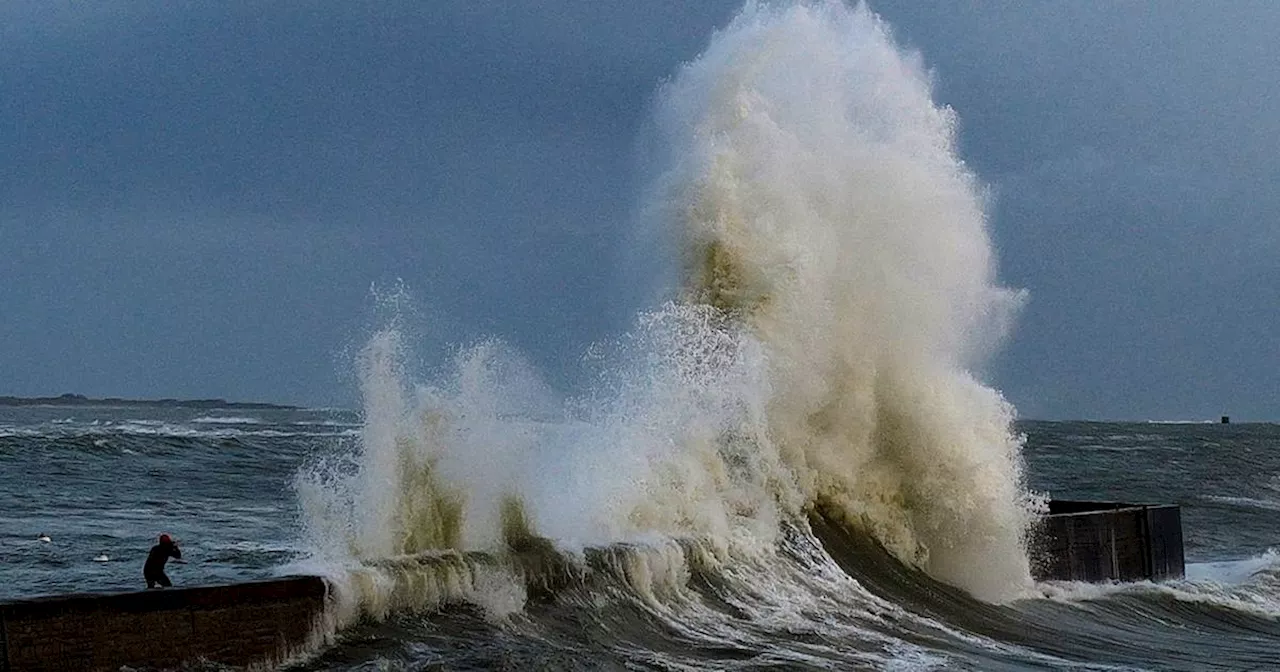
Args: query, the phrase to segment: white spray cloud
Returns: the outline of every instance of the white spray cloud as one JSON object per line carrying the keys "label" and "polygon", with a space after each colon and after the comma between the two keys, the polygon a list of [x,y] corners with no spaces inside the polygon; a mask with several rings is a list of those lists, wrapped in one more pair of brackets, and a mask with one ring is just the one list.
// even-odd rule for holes
{"label": "white spray cloud", "polygon": [[508,526],[503,507],[518,500],[533,531],[569,547],[684,536],[706,542],[720,554],[771,548],[783,518],[800,518],[809,506],[824,506],[869,531],[901,559],[988,600],[1017,596],[1030,582],[1022,538],[1030,517],[1011,407],[971,374],[1003,335],[1020,296],[997,286],[980,185],[955,154],[953,114],[931,102],[928,78],[917,57],[902,52],[869,10],[821,3],[780,7],[751,4],[663,89],[656,119],[669,157],[644,212],[681,250],[683,297],[639,318],[631,335],[608,347],[608,371],[593,394],[563,405],[518,356],[494,341],[460,351],[449,379],[411,389],[402,365],[405,349],[395,328],[377,333],[360,357],[366,426],[352,463],[299,476],[299,493],[316,547],[366,562],[401,554],[500,547]]}
{"label": "white spray cloud", "polygon": [[1000,340],[1022,297],[998,286],[980,186],[956,154],[954,113],[932,103],[928,77],[917,58],[901,52],[882,23],[866,9],[823,3],[776,8],[751,4],[667,87],[658,117],[673,158],[656,191],[657,211],[684,241],[694,298],[710,301],[739,316],[767,353],[770,392],[768,433],[810,500],[824,498],[867,526],[897,555],[985,598],[1015,595],[1029,581],[1022,539],[1028,519],[1019,444],[1010,431],[1012,410],[997,393],[977,383],[971,372]]}

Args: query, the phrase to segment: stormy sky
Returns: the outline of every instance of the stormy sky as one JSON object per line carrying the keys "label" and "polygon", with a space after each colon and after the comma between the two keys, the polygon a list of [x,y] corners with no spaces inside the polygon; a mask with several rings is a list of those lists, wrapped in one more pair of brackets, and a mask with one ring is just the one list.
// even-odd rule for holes
{"label": "stormy sky", "polygon": [[[435,3],[76,2],[35,0],[0,3],[0,394],[231,398],[349,406],[357,395],[349,361],[403,283],[411,297],[400,311],[422,358],[489,334],[507,340],[567,388],[583,348],[622,330],[639,304],[633,278],[623,272],[639,184],[637,148],[657,86],[695,56],[738,9],[735,1]],[[1030,294],[1010,340],[986,376],[1029,418],[1280,419],[1280,40],[1280,5],[1272,3],[928,3],[881,0],[870,4],[934,72],[936,98],[958,112],[962,155],[990,189],[992,226],[1003,281]]]}

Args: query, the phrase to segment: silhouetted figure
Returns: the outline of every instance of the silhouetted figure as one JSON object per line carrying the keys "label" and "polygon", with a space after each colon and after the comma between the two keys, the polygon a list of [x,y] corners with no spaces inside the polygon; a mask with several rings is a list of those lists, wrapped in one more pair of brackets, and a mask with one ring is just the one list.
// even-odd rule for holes
{"label": "silhouetted figure", "polygon": [[150,551],[144,566],[144,575],[148,588],[161,587],[170,587],[172,583],[164,572],[164,568],[169,558],[181,559],[181,553],[177,546],[167,534],[161,534],[158,542]]}

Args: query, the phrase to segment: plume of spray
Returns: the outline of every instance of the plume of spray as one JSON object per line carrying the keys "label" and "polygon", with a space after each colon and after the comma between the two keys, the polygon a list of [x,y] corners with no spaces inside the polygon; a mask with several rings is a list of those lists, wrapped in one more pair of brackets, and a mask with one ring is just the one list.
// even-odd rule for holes
{"label": "plume of spray", "polygon": [[1000,341],[1023,296],[998,286],[980,185],[956,154],[954,112],[932,102],[929,78],[919,58],[896,46],[887,27],[866,8],[829,2],[776,7],[751,3],[662,91],[656,123],[669,151],[668,167],[657,182],[651,202],[651,219],[669,227],[683,253],[685,302],[713,305],[759,340],[768,364],[768,434],[808,503],[830,508],[868,530],[899,558],[987,600],[1019,595],[1030,583],[1024,541],[1033,506],[1024,485],[1020,440],[1011,431],[1013,411],[997,392],[982,385],[972,374]]}
{"label": "plume of spray", "polygon": [[[393,322],[372,337],[359,357],[365,425],[359,442],[346,455],[299,474],[297,484],[306,532],[319,556],[346,567],[376,567],[388,558],[472,550],[519,550],[540,537],[572,550],[624,541],[651,542],[650,567],[628,573],[680,584],[683,551],[671,538],[701,540],[714,560],[773,550],[782,524],[817,506],[872,534],[900,559],[985,600],[1019,596],[1031,584],[1023,542],[1031,514],[1011,406],[972,375],[1002,337],[1021,296],[997,286],[980,185],[955,154],[955,116],[932,102],[928,77],[918,58],[897,48],[885,26],[866,9],[821,3],[778,6],[750,4],[660,91],[655,121],[664,156],[641,219],[667,238],[678,256],[680,296],[638,317],[633,332],[598,349],[608,352],[597,388],[568,404],[557,398],[518,354],[494,340],[456,351],[451,373],[429,385],[409,385],[403,330]],[[449,561],[426,593],[474,599],[483,582],[468,564]],[[384,613],[403,584],[360,568],[362,600]],[[494,592],[506,606],[520,603],[506,588]]]}

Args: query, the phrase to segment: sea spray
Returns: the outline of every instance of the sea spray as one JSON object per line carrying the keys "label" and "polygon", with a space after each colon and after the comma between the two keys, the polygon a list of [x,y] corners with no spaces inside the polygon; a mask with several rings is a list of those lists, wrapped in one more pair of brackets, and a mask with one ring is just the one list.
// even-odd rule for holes
{"label": "sea spray", "polygon": [[714,305],[758,340],[767,355],[768,434],[810,502],[824,502],[871,531],[900,558],[987,599],[1018,595],[1029,581],[1022,536],[1029,520],[1018,440],[1011,434],[1012,408],[971,374],[1001,338],[1021,296],[997,286],[980,186],[955,153],[955,115],[931,102],[929,80],[918,59],[896,47],[885,25],[865,8],[823,3],[780,7],[750,5],[663,90],[657,123],[672,158],[654,190],[652,214],[683,243],[686,300]]}
{"label": "sea spray", "polygon": [[360,358],[366,430],[345,468],[299,476],[307,532],[345,566],[367,615],[474,595],[477,556],[499,564],[515,584],[529,573],[510,564],[523,552],[511,540],[549,539],[535,554],[584,559],[602,549],[622,549],[634,589],[653,595],[652,576],[677,584],[688,577],[686,549],[691,542],[707,566],[762,558],[815,506],[872,535],[901,560],[987,600],[1019,596],[1030,583],[1023,538],[1031,517],[1011,407],[973,375],[1003,335],[1021,296],[997,286],[980,185],[955,154],[955,115],[932,102],[927,75],[915,56],[903,52],[871,12],[834,3],[782,6],[750,5],[660,92],[655,120],[666,158],[640,219],[673,241],[682,271],[673,300],[638,316],[631,333],[599,348],[607,364],[596,389],[567,404],[556,398],[517,354],[494,340],[458,350],[452,373],[428,385],[410,386],[403,364],[405,346],[394,324],[375,335]]}

